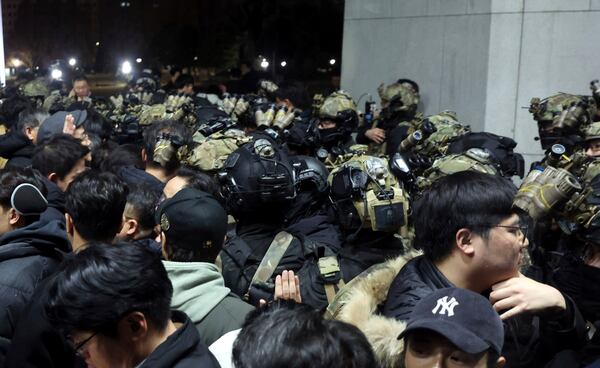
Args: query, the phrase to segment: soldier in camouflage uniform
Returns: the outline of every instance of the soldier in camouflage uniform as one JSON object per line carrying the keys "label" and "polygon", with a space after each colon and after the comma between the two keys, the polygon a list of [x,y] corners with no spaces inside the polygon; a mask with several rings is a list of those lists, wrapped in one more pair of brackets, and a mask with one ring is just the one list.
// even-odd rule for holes
{"label": "soldier in camouflage uniform", "polygon": [[348,153],[348,148],[354,144],[354,142],[351,135],[357,127],[358,123],[358,117],[356,105],[351,96],[345,92],[341,91],[337,91],[326,97],[318,110],[318,119],[315,133],[316,134],[318,145],[322,147],[317,153],[318,158],[324,161],[330,169],[333,165],[329,164],[337,159],[337,157]]}
{"label": "soldier in camouflage uniform", "polygon": [[356,153],[332,171],[328,180],[331,186],[330,195],[332,206],[345,238],[344,246],[339,253],[340,263],[344,279],[348,282],[369,267],[404,253],[406,238],[409,232],[408,217],[410,206],[408,193],[403,189],[389,169],[387,159],[366,155],[364,151]]}
{"label": "soldier in camouflage uniform", "polygon": [[592,123],[594,116],[595,118],[597,108],[592,98],[588,96],[575,95],[563,93],[560,93],[543,99],[537,98],[532,98],[529,110],[538,124],[539,137],[542,149],[547,150],[555,143],[563,144],[567,149],[571,149],[582,142],[582,137],[587,126]]}
{"label": "soldier in camouflage uniform", "polygon": [[359,128],[357,134],[357,142],[363,144],[370,144],[370,153],[377,155],[393,153],[400,141],[408,135],[408,130],[413,126],[412,122],[416,115],[417,109],[420,99],[419,93],[414,87],[407,83],[396,83],[386,86],[382,83],[378,88],[378,92],[380,96],[382,111],[380,116],[375,119],[371,126],[364,125]]}

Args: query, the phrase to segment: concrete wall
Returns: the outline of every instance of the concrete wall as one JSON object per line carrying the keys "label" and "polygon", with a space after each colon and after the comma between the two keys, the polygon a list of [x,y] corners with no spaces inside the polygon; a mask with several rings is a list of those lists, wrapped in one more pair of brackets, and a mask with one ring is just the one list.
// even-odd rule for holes
{"label": "concrete wall", "polygon": [[[390,83],[403,76],[416,80],[421,87],[424,112],[429,115],[445,109],[455,110],[462,121],[471,124],[474,130],[485,130],[515,138],[519,143],[518,150],[524,153],[528,162],[540,157],[541,151],[539,144],[533,140],[537,133],[537,127],[526,108],[532,97],[545,97],[558,92],[589,94],[589,80],[600,77],[600,49],[597,45],[595,26],[600,20],[600,0],[346,0],[342,69],[342,88],[349,90],[357,100],[364,93],[371,94],[377,101],[376,87],[381,82]],[[367,97],[360,101],[361,107]]]}

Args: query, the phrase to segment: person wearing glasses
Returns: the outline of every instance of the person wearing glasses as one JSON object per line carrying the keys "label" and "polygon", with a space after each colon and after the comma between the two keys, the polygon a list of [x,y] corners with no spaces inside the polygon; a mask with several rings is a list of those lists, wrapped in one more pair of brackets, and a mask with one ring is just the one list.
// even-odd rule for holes
{"label": "person wearing glasses", "polygon": [[410,260],[399,272],[390,286],[382,312],[385,316],[404,321],[408,319],[416,304],[423,298],[438,289],[450,287],[464,288],[485,295],[505,323],[505,343],[502,353],[507,359],[507,367],[537,367],[550,360],[557,351],[583,345],[586,340],[585,323],[573,302],[554,287],[524,275],[523,260],[529,242],[527,237],[528,229],[525,219],[513,210],[512,203],[517,188],[505,178],[466,170],[438,179],[415,203],[413,217],[415,232],[414,246],[423,251],[423,255]]}
{"label": "person wearing glasses", "polygon": [[173,292],[173,288],[166,271],[159,258],[154,256],[151,250],[131,243],[124,243],[112,246],[104,243],[95,243],[66,259],[61,266],[60,271],[49,283],[50,296],[45,305],[45,310],[52,325],[66,337],[73,348],[85,361],[88,367],[103,368],[119,367],[126,368],[166,367],[181,368],[195,367],[218,368],[219,364],[204,344],[190,319],[183,312],[171,310],[170,306]]}

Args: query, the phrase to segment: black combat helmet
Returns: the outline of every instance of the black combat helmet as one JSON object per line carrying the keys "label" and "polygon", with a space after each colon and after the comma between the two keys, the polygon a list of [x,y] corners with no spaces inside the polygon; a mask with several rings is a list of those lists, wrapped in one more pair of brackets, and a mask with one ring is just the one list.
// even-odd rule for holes
{"label": "black combat helmet", "polygon": [[277,146],[265,139],[258,140],[245,144],[229,155],[219,176],[222,187],[222,194],[225,200],[228,212],[236,218],[255,217],[263,215],[280,216],[284,208],[289,205],[295,196],[295,174],[287,154]]}

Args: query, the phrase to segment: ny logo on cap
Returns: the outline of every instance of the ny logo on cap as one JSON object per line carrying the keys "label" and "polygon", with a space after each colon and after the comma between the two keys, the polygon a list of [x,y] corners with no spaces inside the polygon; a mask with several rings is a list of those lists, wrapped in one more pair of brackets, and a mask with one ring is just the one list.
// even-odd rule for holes
{"label": "ny logo on cap", "polygon": [[440,315],[444,315],[446,314],[450,317],[454,315],[454,308],[459,304],[453,296],[449,301],[447,296],[444,296],[444,297],[437,300],[437,304],[436,306],[432,311],[433,314],[437,314],[439,309],[439,313]]}

